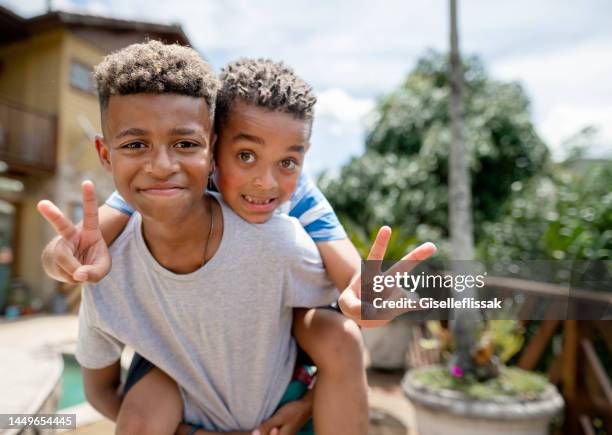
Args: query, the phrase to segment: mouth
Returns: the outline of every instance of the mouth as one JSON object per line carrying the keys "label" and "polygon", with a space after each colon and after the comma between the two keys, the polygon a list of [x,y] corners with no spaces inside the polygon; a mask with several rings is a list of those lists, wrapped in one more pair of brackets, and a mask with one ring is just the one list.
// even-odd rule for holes
{"label": "mouth", "polygon": [[270,204],[272,202],[276,199],[275,197],[261,198],[254,197],[247,195],[242,195],[245,200],[251,204],[260,205]]}
{"label": "mouth", "polygon": [[155,196],[162,196],[167,197],[176,195],[184,190],[182,187],[174,185],[156,185],[150,187],[139,189],[140,192],[148,195]]}
{"label": "mouth", "polygon": [[247,208],[254,211],[265,212],[275,209],[278,201],[278,197],[272,197],[268,196],[264,197],[260,196],[242,195],[241,196]]}

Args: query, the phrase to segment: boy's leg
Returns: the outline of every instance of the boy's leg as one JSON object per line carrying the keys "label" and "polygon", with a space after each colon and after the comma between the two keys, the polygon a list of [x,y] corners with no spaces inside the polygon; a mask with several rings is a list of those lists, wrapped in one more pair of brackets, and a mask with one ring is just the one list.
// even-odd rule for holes
{"label": "boy's leg", "polygon": [[116,434],[125,435],[130,434],[173,435],[182,419],[183,407],[181,395],[175,381],[158,368],[153,367],[135,384],[131,387],[123,399],[117,420],[116,429]]}
{"label": "boy's leg", "polygon": [[335,311],[323,308],[294,309],[293,334],[301,348],[308,354],[318,368],[313,407],[313,416],[316,435],[365,435],[368,431],[368,413],[367,384],[363,354],[363,341],[359,328],[354,322]]}

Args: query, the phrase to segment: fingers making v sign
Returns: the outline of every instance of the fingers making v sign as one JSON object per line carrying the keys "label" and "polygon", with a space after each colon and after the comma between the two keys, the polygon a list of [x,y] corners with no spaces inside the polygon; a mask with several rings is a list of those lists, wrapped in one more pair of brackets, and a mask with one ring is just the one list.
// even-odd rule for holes
{"label": "fingers making v sign", "polygon": [[84,282],[98,282],[107,274],[111,266],[111,258],[99,227],[98,216],[98,208],[94,184],[90,181],[84,181],[81,186],[83,199],[83,221],[82,226],[77,226],[67,218],[55,204],[47,200],[40,201],[37,206],[39,212],[52,226],[58,235],[43,253],[43,265],[47,273],[52,277],[60,281],[71,283]]}
{"label": "fingers making v sign", "polygon": [[[342,292],[339,299],[339,304],[342,311],[346,316],[356,321],[360,326],[371,327],[379,326],[388,322],[393,318],[409,310],[406,309],[396,310],[392,312],[386,311],[383,320],[376,316],[369,318],[362,318],[362,313],[367,312],[374,313],[375,309],[371,306],[366,306],[367,302],[362,299],[362,277],[367,281],[372,277],[363,277],[360,272],[353,279],[347,289]],[[413,269],[422,261],[427,259],[436,252],[435,244],[427,242],[417,247],[406,255],[392,267],[383,274],[384,276],[399,273],[409,272]],[[384,226],[380,228],[368,255],[367,260],[378,262],[379,266],[376,272],[380,274],[380,265],[384,258],[391,235],[391,228]],[[394,289],[397,295],[401,294],[401,289]],[[387,295],[387,299],[394,297],[396,295]]]}

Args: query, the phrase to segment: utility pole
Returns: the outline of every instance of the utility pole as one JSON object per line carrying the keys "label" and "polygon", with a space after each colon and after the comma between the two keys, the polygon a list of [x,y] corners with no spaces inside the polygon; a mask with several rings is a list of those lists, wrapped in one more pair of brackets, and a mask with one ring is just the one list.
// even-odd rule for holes
{"label": "utility pole", "polygon": [[[468,274],[472,272],[469,262],[474,259],[474,247],[472,205],[470,175],[468,166],[469,162],[465,149],[463,137],[463,67],[459,50],[457,0],[450,0],[450,60],[449,64],[450,92],[450,99],[449,112],[451,123],[451,138],[449,158],[448,200],[450,233],[453,265],[453,272],[457,274]],[[465,373],[472,372],[475,368],[472,356],[472,351],[475,345],[475,332],[481,318],[478,312],[458,309],[454,311],[454,319],[451,323],[452,332],[455,343],[455,351],[450,363],[451,367],[457,367],[461,369],[459,373]],[[475,296],[475,289],[467,289],[462,293],[454,293],[462,298]]]}

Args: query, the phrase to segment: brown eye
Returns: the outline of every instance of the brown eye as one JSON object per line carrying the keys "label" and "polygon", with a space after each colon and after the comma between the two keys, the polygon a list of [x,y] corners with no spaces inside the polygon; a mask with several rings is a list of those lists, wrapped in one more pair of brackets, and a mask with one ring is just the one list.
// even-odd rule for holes
{"label": "brown eye", "polygon": [[178,148],[191,148],[198,147],[199,145],[193,142],[187,141],[180,141],[182,142],[178,142],[175,146]]}
{"label": "brown eye", "polygon": [[250,152],[243,151],[239,153],[238,156],[241,161],[245,163],[253,163],[255,160],[255,155],[251,152]]}
{"label": "brown eye", "polygon": [[134,150],[138,149],[142,149],[146,147],[146,145],[142,142],[138,141],[134,141],[124,145],[120,148]]}
{"label": "brown eye", "polygon": [[291,159],[285,159],[281,161],[281,166],[283,169],[290,170],[294,170],[297,168],[298,164],[295,160]]}

